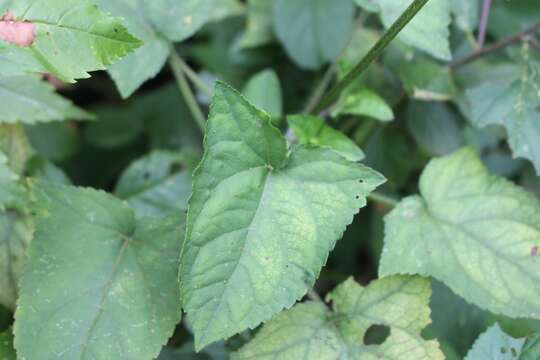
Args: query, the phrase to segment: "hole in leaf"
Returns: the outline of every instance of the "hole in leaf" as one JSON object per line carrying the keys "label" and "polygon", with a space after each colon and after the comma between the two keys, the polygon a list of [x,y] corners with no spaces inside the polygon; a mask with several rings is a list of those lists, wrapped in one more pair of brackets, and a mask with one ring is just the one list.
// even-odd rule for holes
{"label": "hole in leaf", "polygon": [[390,335],[391,330],[389,326],[377,324],[374,324],[369,327],[364,335],[363,341],[364,345],[380,345],[384,343]]}
{"label": "hole in leaf", "polygon": [[361,197],[358,195],[356,195],[355,198],[358,199]]}
{"label": "hole in leaf", "polygon": [[150,174],[149,172],[145,172],[143,175],[143,177],[146,181],[147,180],[150,178]]}

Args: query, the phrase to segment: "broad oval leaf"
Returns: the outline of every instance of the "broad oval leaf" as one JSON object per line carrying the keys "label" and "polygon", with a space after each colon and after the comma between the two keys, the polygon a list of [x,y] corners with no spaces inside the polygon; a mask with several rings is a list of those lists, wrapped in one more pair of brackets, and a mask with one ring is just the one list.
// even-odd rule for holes
{"label": "broad oval leaf", "polygon": [[28,75],[22,76],[0,77],[0,123],[5,122],[9,123],[22,122],[28,124],[32,124],[40,122],[62,121],[67,119],[74,120],[93,119],[93,116],[78,107],[74,106],[72,102],[55,93],[53,86],[43,81],[36,76]]}
{"label": "broad oval leaf", "polygon": [[146,218],[136,222],[133,211],[121,201],[99,191],[38,182],[32,189],[38,215],[35,237],[28,249],[26,262],[16,314],[15,331],[15,346],[20,357],[30,360],[75,359],[154,359],[173,331],[180,317],[180,308],[177,282],[178,256],[183,228],[183,216],[177,215],[163,219]]}
{"label": "broad oval leaf", "polygon": [[514,360],[521,359],[521,352],[525,339],[515,339],[504,333],[498,324],[496,323],[480,336],[468,353],[464,360]]}
{"label": "broad oval leaf", "polygon": [[334,59],[345,45],[348,36],[353,28],[354,6],[352,0],[297,0],[293,1],[287,0],[274,0],[273,22],[276,35],[292,59],[300,66],[309,69],[318,69],[324,64]]}
{"label": "broad oval leaf", "polygon": [[[428,280],[417,277],[407,277],[399,276],[375,281],[365,288],[350,279],[344,282],[328,295],[328,299],[333,301],[333,311],[329,310],[322,302],[310,302],[296,305],[291,309],[285,311],[266,323],[254,339],[232,356],[236,360],[252,359],[269,360],[273,359],[288,360],[306,359],[329,360],[374,360],[378,359],[399,360],[444,360],[437,341],[427,341],[422,338],[421,332],[430,322],[429,298],[431,293]],[[390,333],[383,343],[378,345],[361,343],[373,326],[383,326],[389,328]]]}
{"label": "broad oval leaf", "polygon": [[484,309],[513,317],[527,317],[540,319],[540,258],[538,250],[540,246],[540,203],[533,195],[504,179],[489,174],[472,148],[464,148],[451,155],[431,161],[422,174],[420,181],[420,196],[412,196],[404,199],[386,218],[385,243],[379,272],[381,276],[402,273],[432,276],[444,282],[457,294]]}
{"label": "broad oval leaf", "polygon": [[241,95],[225,84],[217,83],[205,139],[205,155],[194,176],[193,193],[189,203],[187,232],[181,260],[180,277],[184,308],[193,327],[197,348],[255,326],[268,319],[303,296],[313,284],[330,251],[360,208],[365,205],[367,194],[384,181],[382,176],[365,166],[349,161],[330,149],[300,146],[288,153],[284,137],[272,126],[268,115],[250,104]]}
{"label": "broad oval leaf", "polygon": [[[9,10],[17,21],[23,21],[35,26],[35,39],[29,47],[25,48],[46,71],[67,82],[73,82],[77,79],[89,77],[88,71],[103,70],[109,65],[140,46],[141,42],[128,33],[127,29],[117,20],[99,10],[95,4],[88,0],[2,0],[0,4],[0,12],[5,13]],[[16,45],[0,48],[2,53],[1,58],[14,56],[9,53]]]}

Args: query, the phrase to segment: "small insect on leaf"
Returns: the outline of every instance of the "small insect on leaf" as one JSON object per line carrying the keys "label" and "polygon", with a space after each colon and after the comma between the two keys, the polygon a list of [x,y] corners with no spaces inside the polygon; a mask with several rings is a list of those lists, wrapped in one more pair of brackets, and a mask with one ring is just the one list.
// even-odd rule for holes
{"label": "small insect on leaf", "polygon": [[31,22],[15,20],[13,14],[8,10],[5,14],[0,21],[0,39],[7,42],[23,47],[28,47],[32,45],[34,41],[36,36],[35,31],[35,25]]}

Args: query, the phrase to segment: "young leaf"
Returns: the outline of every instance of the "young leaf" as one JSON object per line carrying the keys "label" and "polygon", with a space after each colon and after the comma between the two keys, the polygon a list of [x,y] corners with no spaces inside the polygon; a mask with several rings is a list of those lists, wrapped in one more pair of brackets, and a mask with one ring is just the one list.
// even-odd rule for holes
{"label": "young leaf", "polygon": [[193,327],[197,348],[258,325],[301,298],[313,284],[330,251],[360,208],[365,205],[367,194],[384,181],[382,176],[365,166],[351,162],[329,149],[299,146],[289,154],[284,137],[272,126],[268,115],[250,104],[237,92],[223,83],[217,83],[205,139],[205,155],[194,176],[193,193],[189,203],[187,232],[181,258],[180,277],[184,308]]}
{"label": "young leaf", "polygon": [[[32,54],[42,67],[62,80],[68,82],[73,82],[77,79],[90,77],[87,72],[104,69],[109,65],[140,46],[141,42],[130,35],[124,26],[117,20],[100,11],[90,0],[5,0],[0,3],[0,11],[12,17],[15,21],[31,25],[34,29],[35,37],[32,42],[25,50],[28,54]],[[10,56],[9,51],[18,45],[0,47],[2,55]]]}
{"label": "young leaf", "polygon": [[273,0],[247,0],[248,9],[246,29],[239,39],[239,44],[240,48],[245,49],[253,48],[271,43],[274,39],[274,36],[272,26],[272,18],[271,14],[272,12]]}
{"label": "young leaf", "polygon": [[196,157],[191,157],[181,153],[162,151],[155,151],[147,156],[134,162],[121,176],[116,187],[115,192],[120,198],[128,201],[138,217],[149,216],[162,216],[187,210],[187,204],[191,191],[191,179]]}
{"label": "young leaf", "polygon": [[[236,360],[253,359],[267,360],[274,359],[289,360],[304,359],[332,360],[337,359],[350,360],[355,359],[424,360],[440,360],[445,359],[436,341],[427,341],[422,338],[420,331],[430,323],[429,298],[430,294],[429,281],[418,277],[393,277],[375,281],[365,288],[350,279],[339,286],[327,297],[334,303],[332,312],[323,303],[313,302],[295,305],[292,309],[284,311],[266,324],[253,340],[231,357]],[[366,344],[366,339],[370,330],[378,326],[389,328],[390,335],[380,344]]]}
{"label": "young leaf", "polygon": [[274,0],[273,22],[276,35],[285,48],[290,57],[300,66],[307,69],[318,69],[324,64],[334,59],[345,45],[348,36],[353,27],[354,7],[352,0],[298,0],[294,1],[286,0]]}
{"label": "young leaf", "polygon": [[324,119],[312,116],[297,115],[288,117],[288,123],[298,140],[300,144],[324,147],[334,150],[343,157],[351,161],[360,161],[364,158],[364,154],[360,148],[351,140],[345,135],[339,131],[334,129],[326,124]]}
{"label": "young leaf", "polygon": [[385,100],[376,93],[369,89],[365,88],[361,88],[356,90],[346,90],[342,95],[338,101],[333,112],[333,116],[346,115],[350,115],[367,116],[385,122],[390,121],[394,119],[394,115],[391,107],[387,104]]}
{"label": "young leaf", "polygon": [[0,123],[5,122],[9,123],[20,122],[31,124],[39,122],[61,121],[68,119],[93,119],[92,115],[73,105],[70,101],[63,98],[55,93],[53,86],[32,75],[22,76],[0,77]]}
{"label": "young leaf", "polygon": [[412,196],[404,199],[386,218],[385,244],[379,272],[381,276],[406,273],[432,276],[444,282],[457,294],[484,309],[513,317],[527,317],[540,319],[540,273],[538,249],[540,245],[540,203],[534,196],[506,180],[489,174],[472,148],[464,148],[451,155],[431,161],[422,174],[419,185],[421,196]]}
{"label": "young leaf", "polygon": [[265,111],[273,118],[280,118],[283,114],[282,91],[279,79],[274,71],[270,69],[259,72],[251,78],[246,85],[243,92],[245,96],[252,104]]}
{"label": "young leaf", "polygon": [[501,124],[507,129],[510,146],[515,157],[523,157],[532,161],[538,174],[540,174],[540,128],[538,119],[540,115],[540,60],[536,59],[525,50],[524,58],[520,65],[515,69],[513,76],[493,78],[467,91],[467,98],[471,104],[471,120],[477,127],[483,127],[492,124]]}
{"label": "young leaf", "polygon": [[0,359],[5,360],[16,360],[17,358],[15,351],[13,347],[13,337],[12,330],[8,329],[0,334]]}
{"label": "young leaf", "polygon": [[524,339],[514,339],[503,332],[497,323],[492,326],[484,333],[479,337],[472,348],[468,353],[464,360],[512,360],[521,359],[520,353],[525,341]]}
{"label": "young leaf", "polygon": [[180,318],[180,308],[177,282],[178,256],[184,221],[183,216],[177,215],[163,219],[144,219],[136,222],[133,211],[119,200],[99,191],[38,182],[31,187],[36,203],[37,220],[35,237],[27,251],[27,257],[16,314],[15,331],[15,346],[20,357],[28,359],[150,359],[156,357]]}
{"label": "young leaf", "polygon": [[[451,55],[449,41],[450,32],[449,27],[451,21],[449,0],[430,0],[412,21],[399,33],[398,38],[407,44],[415,47],[426,52],[435,57],[442,60],[451,60]],[[377,3],[380,10],[380,17],[385,27],[389,28],[393,23],[414,0],[379,0]]]}

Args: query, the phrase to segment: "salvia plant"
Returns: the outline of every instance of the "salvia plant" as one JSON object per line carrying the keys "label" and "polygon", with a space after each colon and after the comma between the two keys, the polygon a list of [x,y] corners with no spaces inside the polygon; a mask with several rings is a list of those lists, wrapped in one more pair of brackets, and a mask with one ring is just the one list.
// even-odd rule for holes
{"label": "salvia plant", "polygon": [[0,360],[180,360],[184,359],[289,360],[540,360],[540,60],[540,1],[529,0],[0,0]]}

